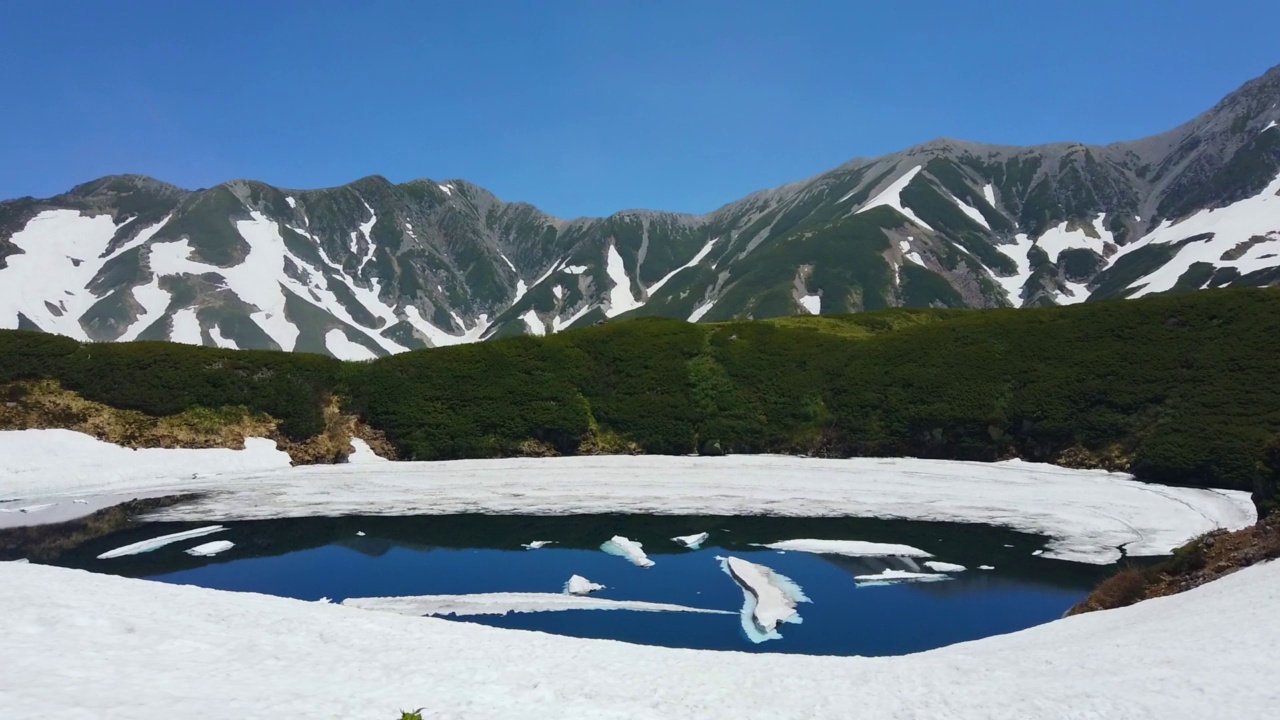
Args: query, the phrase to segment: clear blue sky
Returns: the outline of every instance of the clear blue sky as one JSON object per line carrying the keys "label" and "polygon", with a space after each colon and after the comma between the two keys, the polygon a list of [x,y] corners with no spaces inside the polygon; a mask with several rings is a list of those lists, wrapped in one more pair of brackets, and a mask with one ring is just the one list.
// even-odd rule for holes
{"label": "clear blue sky", "polygon": [[558,216],[596,215],[637,207],[704,213],[754,190],[803,179],[852,158],[886,153],[941,136],[1017,145],[1062,140],[1103,143],[1158,133],[1189,119],[1280,60],[1280,1],[1098,0],[884,2],[780,0],[568,1],[144,0],[2,0],[0,9],[0,198],[51,195],[107,173],[145,173],[192,189],[244,177],[292,188],[330,187],[375,173],[399,182],[421,177],[470,179],[508,200],[527,200]]}

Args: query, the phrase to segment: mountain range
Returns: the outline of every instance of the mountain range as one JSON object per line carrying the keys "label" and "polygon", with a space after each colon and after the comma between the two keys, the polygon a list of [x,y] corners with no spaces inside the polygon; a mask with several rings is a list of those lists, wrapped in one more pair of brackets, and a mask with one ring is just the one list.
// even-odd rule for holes
{"label": "mountain range", "polygon": [[378,176],[323,190],[288,190],[245,179],[190,191],[139,175],[106,176],[49,199],[23,198],[0,202],[0,327],[39,330],[91,341],[167,340],[212,346],[318,352],[349,360],[520,334],[541,335],[618,318],[654,315],[704,322],[801,314],[842,314],[889,307],[1029,307],[1280,282],[1280,65],[1241,87],[1202,115],[1164,134],[1103,146],[1064,143],[1015,148],[939,139],[884,157],[854,160],[813,178],[753,194],[703,216],[628,210],[603,218],[560,220],[524,203],[509,203],[464,180],[392,182]]}

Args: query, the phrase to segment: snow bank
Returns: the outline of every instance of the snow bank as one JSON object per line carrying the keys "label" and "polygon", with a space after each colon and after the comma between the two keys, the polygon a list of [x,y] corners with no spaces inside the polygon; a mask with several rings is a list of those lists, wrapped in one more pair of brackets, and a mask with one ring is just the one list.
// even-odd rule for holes
{"label": "snow bank", "polygon": [[205,536],[225,530],[226,528],[220,525],[215,525],[161,536],[119,547],[98,555],[97,559],[108,559],[150,552],[170,544]]}
{"label": "snow bank", "polygon": [[966,566],[957,564],[938,561],[925,561],[922,565],[936,572],[945,573],[961,572],[967,570]]}
{"label": "snow bank", "polygon": [[582,576],[574,574],[566,583],[564,590],[567,593],[573,595],[586,595],[593,592],[606,589],[606,586],[592,582]]}
{"label": "snow bank", "polygon": [[862,541],[840,540],[796,539],[760,545],[777,550],[840,555],[855,557],[932,557],[931,553],[908,545]]}
{"label": "snow bank", "polygon": [[[0,496],[28,505],[96,494],[208,493],[202,500],[157,511],[155,519],[213,522],[292,517],[485,513],[543,515],[595,514],[732,515],[888,517],[897,519],[990,524],[1050,537],[1044,557],[1099,563],[1115,562],[1122,547],[1134,556],[1165,554],[1206,531],[1247,527],[1257,519],[1254,505],[1246,492],[1171,487],[1135,482],[1128,475],[1021,462],[982,463],[913,459],[824,459],[777,456],[683,457],[651,456],[607,456],[355,464],[289,467],[289,457],[267,440],[249,439],[246,450],[125,450],[67,430],[0,432]],[[0,520],[41,517],[59,508],[28,514],[0,513]]]}
{"label": "snow bank", "polygon": [[213,556],[231,549],[235,546],[232,541],[221,540],[202,544],[184,551],[188,554],[195,556]]}
{"label": "snow bank", "polygon": [[642,544],[622,536],[615,536],[601,545],[601,550],[607,553],[625,558],[637,566],[644,568],[652,567],[655,563],[647,557],[642,548]]}
{"label": "snow bank", "polygon": [[797,583],[765,566],[732,557],[720,558],[722,569],[743,589],[744,603],[741,612],[743,628],[748,638],[757,643],[780,638],[777,627],[780,623],[799,623],[803,620],[795,609],[796,603],[809,601]]}
{"label": "snow bank", "polygon": [[868,718],[1016,719],[1062,717],[1162,720],[1188,717],[1269,718],[1280,699],[1275,679],[1280,638],[1280,562],[1253,566],[1194,590],[1116,610],[1080,615],[1021,631],[907,656],[876,658],[737,653],[649,647],[370,612],[333,605],[151,582],[31,564],[0,563],[0,658],[15,658],[0,675],[0,718],[99,717],[146,719],[209,716],[272,720],[282,717],[390,718],[401,708],[428,706],[435,717],[528,720],[547,718],[769,718],[843,719],[855,712]]}
{"label": "snow bank", "polygon": [[347,607],[416,616],[445,616],[506,615],[510,613],[521,613],[578,610],[624,610],[648,612],[685,612],[711,614],[733,614],[723,610],[690,607],[674,604],[606,599],[556,593],[513,593],[438,595],[368,598],[349,598],[340,603]]}
{"label": "snow bank", "polygon": [[357,438],[353,438],[350,442],[352,450],[347,459],[347,463],[352,464],[375,464],[389,462],[389,461],[376,454],[364,440]]}
{"label": "snow bank", "polygon": [[876,574],[854,576],[855,583],[860,586],[867,586],[886,585],[907,582],[930,582],[948,580],[953,579],[950,575],[943,573],[923,573],[892,569],[886,569]]}
{"label": "snow bank", "polygon": [[672,537],[673,541],[689,549],[697,550],[709,537],[708,531],[691,535]]}

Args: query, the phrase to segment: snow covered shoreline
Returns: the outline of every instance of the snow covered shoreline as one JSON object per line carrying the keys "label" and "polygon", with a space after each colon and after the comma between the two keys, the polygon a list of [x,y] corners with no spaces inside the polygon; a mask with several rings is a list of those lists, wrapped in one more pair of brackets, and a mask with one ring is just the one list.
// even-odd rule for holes
{"label": "snow covered shoreline", "polygon": [[1018,632],[908,656],[880,658],[794,656],[659,648],[495,628],[250,594],[157,583],[30,564],[0,563],[0,657],[13,660],[0,675],[0,717],[106,717],[126,719],[299,717],[386,720],[403,708],[427,707],[433,717],[505,720],[548,718],[848,718],[853,707],[860,716],[882,718],[993,718],[1110,717],[1159,720],[1178,717],[1268,717],[1280,699],[1274,677],[1280,665],[1273,648],[1280,646],[1280,562],[1254,566],[1184,594],[1151,600],[1123,609],[1081,615]]}
{"label": "snow covered shoreline", "polygon": [[1257,520],[1248,493],[1162,486],[1135,482],[1124,474],[1070,469],[1015,461],[996,463],[868,458],[833,460],[774,456],[682,457],[660,456],[605,456],[454,461],[429,463],[401,462],[295,467],[268,441],[250,441],[246,450],[124,450],[66,430],[0,432],[0,510],[54,503],[49,509],[0,515],[8,522],[38,522],[41,514],[79,510],[84,515],[93,504],[73,505],[76,498],[123,494],[206,493],[202,500],[160,510],[151,519],[209,522],[343,515],[397,515],[474,513],[548,515],[609,513],[677,515],[764,515],[798,517],[847,516],[989,524],[1050,537],[1045,557],[1093,563],[1115,562],[1123,552],[1135,556],[1163,554],[1201,534],[1218,528],[1239,529]]}

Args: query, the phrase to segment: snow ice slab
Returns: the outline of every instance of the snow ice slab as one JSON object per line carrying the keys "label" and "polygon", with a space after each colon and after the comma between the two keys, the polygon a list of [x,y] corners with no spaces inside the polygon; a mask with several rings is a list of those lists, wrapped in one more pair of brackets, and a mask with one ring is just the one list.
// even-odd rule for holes
{"label": "snow ice slab", "polygon": [[860,586],[869,586],[886,585],[907,582],[931,582],[949,580],[953,579],[951,575],[944,573],[923,573],[892,569],[886,569],[877,574],[854,576],[855,583]]}
{"label": "snow ice slab", "polygon": [[615,536],[601,545],[601,550],[612,555],[623,557],[639,567],[645,568],[652,567],[655,563],[645,553],[642,548],[642,544],[622,536]]}
{"label": "snow ice slab", "polygon": [[957,564],[937,561],[925,561],[923,565],[936,572],[945,573],[962,572],[967,570],[966,566]]}
{"label": "snow ice slab", "polygon": [[932,557],[931,553],[908,545],[862,541],[840,540],[796,539],[765,544],[760,546],[778,550],[849,556],[854,557]]}
{"label": "snow ice slab", "polygon": [[576,610],[623,610],[647,612],[681,612],[711,614],[733,614],[729,611],[684,606],[675,604],[622,600],[612,600],[560,593],[493,593],[389,597],[349,598],[343,601],[342,606],[415,616],[447,616],[506,615],[510,613],[546,612]]}
{"label": "snow ice slab", "polygon": [[520,545],[524,548],[530,550],[540,549],[556,542],[554,541],[536,540]]}
{"label": "snow ice slab", "polygon": [[185,551],[187,554],[195,556],[213,556],[226,551],[234,547],[234,543],[230,541],[222,540],[202,544],[189,549]]}
{"label": "snow ice slab", "polygon": [[709,537],[708,531],[691,535],[672,537],[673,541],[689,549],[694,550],[698,549]]}
{"label": "snow ice slab", "polygon": [[169,534],[119,547],[98,555],[97,559],[108,559],[150,552],[170,544],[200,537],[224,531],[226,528],[220,525],[214,525],[177,533]]}
{"label": "snow ice slab", "polygon": [[596,583],[590,581],[584,577],[575,574],[566,582],[564,590],[567,593],[573,595],[586,595],[593,592],[606,589],[606,586]]}
{"label": "snow ice slab", "polygon": [[352,464],[374,464],[388,462],[388,460],[376,454],[364,440],[357,438],[353,438],[350,442],[352,450],[347,459],[347,463]]}
{"label": "snow ice slab", "polygon": [[720,559],[722,569],[743,589],[744,603],[741,613],[743,628],[749,639],[757,643],[782,637],[777,631],[779,623],[800,623],[802,619],[796,609],[797,602],[810,602],[797,583],[767,567],[732,556]]}

